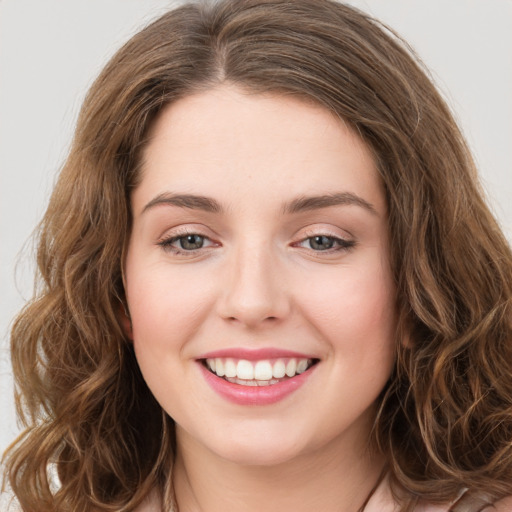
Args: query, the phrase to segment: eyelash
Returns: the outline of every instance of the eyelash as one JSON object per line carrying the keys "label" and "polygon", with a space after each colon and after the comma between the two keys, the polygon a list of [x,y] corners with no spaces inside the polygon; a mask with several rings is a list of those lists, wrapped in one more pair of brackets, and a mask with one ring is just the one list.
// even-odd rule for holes
{"label": "eyelash", "polygon": [[[157,243],[158,246],[162,247],[163,250],[179,256],[189,256],[196,255],[198,251],[205,249],[205,247],[201,247],[197,249],[192,249],[188,250],[181,248],[174,247],[173,244],[188,237],[194,236],[202,238],[205,242],[207,239],[210,243],[211,241],[207,236],[199,234],[200,233],[189,231],[184,231],[184,232],[176,234],[172,236],[164,238]],[[213,241],[210,246],[209,244],[206,248],[216,245]]]}
{"label": "eyelash", "polygon": [[324,250],[316,250],[311,247],[307,249],[317,254],[331,254],[344,251],[348,251],[353,248],[357,243],[353,240],[349,240],[334,236],[329,234],[317,233],[311,233],[297,243],[293,244],[296,246],[301,246],[304,242],[310,241],[310,242],[316,238],[322,238],[327,239],[333,243],[335,246]]}
{"label": "eyelash", "polygon": [[[164,250],[178,256],[192,256],[203,250],[216,245],[206,236],[196,232],[189,231],[185,231],[160,240],[157,244]],[[306,249],[316,254],[332,254],[344,251],[348,251],[356,245],[356,241],[348,240],[327,234],[324,234],[316,232],[309,235],[292,245],[299,248],[305,242],[314,240],[316,238],[322,238],[327,239],[332,242],[334,246],[323,250],[316,250],[311,247]],[[199,237],[205,241],[209,241],[211,244],[195,249],[181,249],[172,245],[177,242],[191,236]]]}

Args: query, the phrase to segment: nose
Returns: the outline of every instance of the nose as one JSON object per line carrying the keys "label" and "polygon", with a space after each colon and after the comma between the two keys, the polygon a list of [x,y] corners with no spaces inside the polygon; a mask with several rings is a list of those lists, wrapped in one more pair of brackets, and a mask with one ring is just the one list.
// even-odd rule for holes
{"label": "nose", "polygon": [[258,249],[250,248],[240,250],[226,262],[226,271],[223,276],[222,291],[218,303],[218,313],[225,320],[254,329],[266,325],[275,324],[286,318],[291,308],[289,294],[282,273],[280,274],[276,258],[272,256],[271,251],[262,247]]}

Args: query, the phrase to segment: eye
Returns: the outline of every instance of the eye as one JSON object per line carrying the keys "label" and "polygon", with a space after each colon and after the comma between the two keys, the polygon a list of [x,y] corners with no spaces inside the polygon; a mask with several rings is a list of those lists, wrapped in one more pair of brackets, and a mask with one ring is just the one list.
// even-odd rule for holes
{"label": "eye", "polygon": [[166,238],[158,242],[158,245],[162,247],[165,250],[177,254],[194,253],[192,252],[212,246],[215,244],[208,237],[195,233],[186,233]]}
{"label": "eye", "polygon": [[307,239],[309,244],[312,249],[321,251],[330,249],[334,246],[336,242],[334,238],[322,235],[318,235],[320,236],[311,237]]}
{"label": "eye", "polygon": [[326,235],[314,235],[316,236],[311,236],[303,240],[297,244],[299,247],[303,247],[318,252],[331,252],[349,249],[355,245],[355,242],[350,240],[345,240],[337,237]]}
{"label": "eye", "polygon": [[192,234],[184,236],[178,237],[175,241],[179,246],[182,250],[196,250],[202,248],[205,242],[205,237],[195,234]]}

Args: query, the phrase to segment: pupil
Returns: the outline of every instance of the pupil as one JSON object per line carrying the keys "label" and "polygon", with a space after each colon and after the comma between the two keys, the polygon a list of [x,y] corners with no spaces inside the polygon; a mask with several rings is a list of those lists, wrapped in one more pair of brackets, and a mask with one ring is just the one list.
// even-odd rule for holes
{"label": "pupil", "polygon": [[203,237],[202,237],[198,235],[188,235],[184,237],[182,237],[181,242],[182,248],[190,250],[197,249],[201,248],[203,245]]}
{"label": "pupil", "polygon": [[331,238],[326,236],[317,236],[312,238],[310,243],[312,248],[318,250],[327,250],[333,247],[335,241]]}

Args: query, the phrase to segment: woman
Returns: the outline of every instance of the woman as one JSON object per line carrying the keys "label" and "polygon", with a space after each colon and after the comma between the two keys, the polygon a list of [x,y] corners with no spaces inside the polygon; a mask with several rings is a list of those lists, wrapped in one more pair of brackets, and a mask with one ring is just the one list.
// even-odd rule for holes
{"label": "woman", "polygon": [[[197,511],[238,510],[350,511],[417,510],[512,510],[512,353],[510,312],[512,261],[510,249],[480,195],[470,154],[444,102],[398,38],[359,11],[327,0],[230,0],[211,5],[191,4],[169,12],[129,41],[108,64],[89,92],[81,113],[73,146],[41,226],[38,260],[44,284],[40,294],[18,317],[12,332],[13,364],[28,429],[6,456],[7,477],[24,511],[113,510]],[[46,482],[53,466],[61,482],[54,489]]]}

